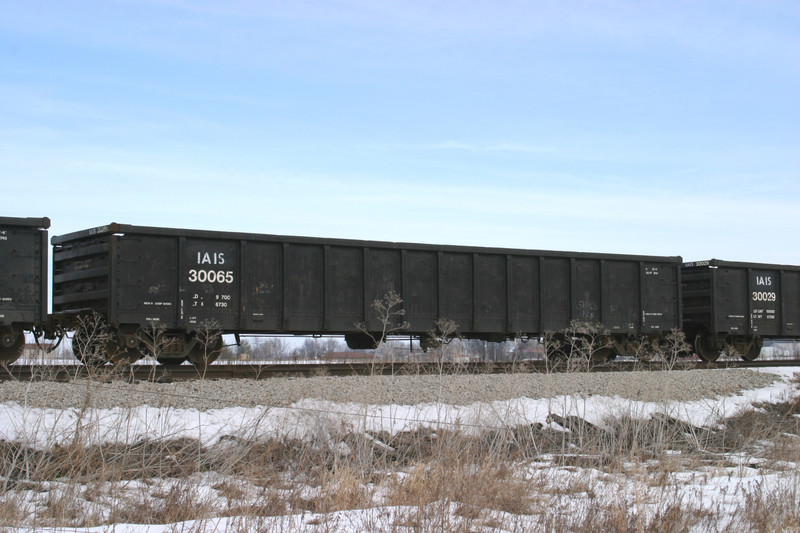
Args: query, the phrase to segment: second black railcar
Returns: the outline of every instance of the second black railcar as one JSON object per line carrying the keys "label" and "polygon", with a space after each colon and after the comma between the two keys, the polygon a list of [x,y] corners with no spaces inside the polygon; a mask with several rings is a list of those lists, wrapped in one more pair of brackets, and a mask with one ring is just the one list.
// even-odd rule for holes
{"label": "second black railcar", "polygon": [[758,357],[764,340],[772,338],[800,338],[800,266],[734,262],[714,260],[685,263],[682,268],[684,310],[683,315],[683,330],[701,358],[711,361],[715,360],[723,353],[739,356],[749,361]]}

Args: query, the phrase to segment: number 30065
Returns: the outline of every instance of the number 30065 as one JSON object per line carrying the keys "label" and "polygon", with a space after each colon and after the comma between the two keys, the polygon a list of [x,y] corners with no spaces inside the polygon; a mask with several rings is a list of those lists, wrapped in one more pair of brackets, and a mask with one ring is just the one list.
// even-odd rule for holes
{"label": "number 30065", "polygon": [[222,270],[217,271],[215,270],[199,270],[189,269],[188,282],[213,283],[225,283],[229,284],[234,282],[234,276],[233,271],[229,270],[226,271]]}

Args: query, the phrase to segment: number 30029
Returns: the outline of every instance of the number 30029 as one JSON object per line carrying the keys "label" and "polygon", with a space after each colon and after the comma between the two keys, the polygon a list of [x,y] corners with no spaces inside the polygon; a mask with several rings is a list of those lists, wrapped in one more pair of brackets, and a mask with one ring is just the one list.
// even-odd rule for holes
{"label": "number 30029", "polygon": [[768,292],[754,291],[752,294],[752,301],[774,302],[778,301],[777,300],[777,294],[774,292]]}

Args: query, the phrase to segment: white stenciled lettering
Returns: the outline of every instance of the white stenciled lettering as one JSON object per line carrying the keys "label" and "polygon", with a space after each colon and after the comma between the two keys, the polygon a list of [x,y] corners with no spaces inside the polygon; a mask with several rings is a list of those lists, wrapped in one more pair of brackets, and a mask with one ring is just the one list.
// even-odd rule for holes
{"label": "white stenciled lettering", "polygon": [[221,265],[225,264],[225,252],[197,252],[197,265]]}
{"label": "white stenciled lettering", "polygon": [[772,284],[772,277],[770,276],[756,276],[756,284],[760,286],[771,286]]}
{"label": "white stenciled lettering", "polygon": [[754,291],[752,294],[752,301],[767,302],[777,302],[777,293],[773,292]]}
{"label": "white stenciled lettering", "polygon": [[188,275],[188,281],[194,283],[196,282],[201,283],[223,283],[230,284],[234,282],[234,275],[232,270],[218,270],[190,269]]}

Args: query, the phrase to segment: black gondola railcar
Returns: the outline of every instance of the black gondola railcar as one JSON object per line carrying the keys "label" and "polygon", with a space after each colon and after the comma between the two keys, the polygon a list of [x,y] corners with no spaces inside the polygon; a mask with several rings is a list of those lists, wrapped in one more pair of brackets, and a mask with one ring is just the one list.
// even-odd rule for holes
{"label": "black gondola railcar", "polygon": [[47,321],[48,289],[47,269],[48,265],[48,231],[51,221],[47,218],[22,218],[0,217],[0,362],[5,363],[13,362],[21,355],[25,342],[24,332],[43,327]]}
{"label": "black gondola railcar", "polygon": [[637,352],[681,323],[680,286],[680,257],[640,256],[392,243],[144,227],[114,224],[53,238],[54,252],[53,314],[67,324],[82,313],[93,310],[104,316],[114,329],[113,348],[125,358],[136,358],[141,330],[158,325],[174,341],[161,359],[174,362],[187,358],[198,365],[212,358],[205,349],[201,362],[199,334],[210,325],[226,333],[342,334],[351,347],[366,347],[371,340],[367,333],[381,331],[381,324],[371,304],[393,291],[402,299],[403,319],[410,326],[402,333],[425,340],[438,318],[455,321],[463,337],[496,340],[565,330],[576,322],[600,326],[605,333],[606,355]]}
{"label": "black gondola railcar", "polygon": [[775,338],[797,338],[800,334],[800,266],[731,262],[713,259],[708,261],[690,262],[682,265],[683,319],[683,330],[699,356],[708,361],[716,360],[723,352],[750,360],[756,359],[760,353],[764,339]]}

